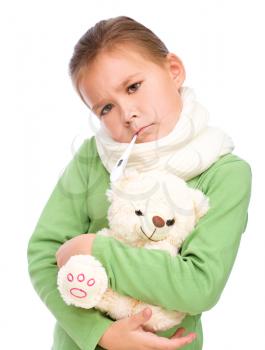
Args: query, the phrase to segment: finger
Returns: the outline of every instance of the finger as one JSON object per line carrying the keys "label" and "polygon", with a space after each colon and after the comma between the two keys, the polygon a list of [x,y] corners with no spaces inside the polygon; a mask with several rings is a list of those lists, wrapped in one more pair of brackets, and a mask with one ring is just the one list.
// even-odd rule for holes
{"label": "finger", "polygon": [[171,344],[169,348],[170,349],[174,350],[183,347],[183,346],[191,343],[196,339],[196,335],[195,333],[191,333],[183,337],[175,338],[171,339]]}
{"label": "finger", "polygon": [[157,331],[150,329],[148,326],[144,325],[139,326],[146,332],[150,332],[154,333]]}
{"label": "finger", "polygon": [[[194,333],[190,333],[189,335],[182,337],[181,337],[170,339],[153,335],[152,340],[152,348],[158,350],[173,350],[178,349],[184,346],[185,345],[190,344],[196,338],[196,334]],[[151,344],[148,342],[147,347]]]}
{"label": "finger", "polygon": [[148,307],[143,310],[133,315],[129,318],[129,323],[132,329],[136,329],[140,326],[144,324],[145,322],[149,320],[152,314],[152,310]]}
{"label": "finger", "polygon": [[182,327],[178,329],[170,338],[171,339],[178,338],[183,335],[186,330],[184,327]]}

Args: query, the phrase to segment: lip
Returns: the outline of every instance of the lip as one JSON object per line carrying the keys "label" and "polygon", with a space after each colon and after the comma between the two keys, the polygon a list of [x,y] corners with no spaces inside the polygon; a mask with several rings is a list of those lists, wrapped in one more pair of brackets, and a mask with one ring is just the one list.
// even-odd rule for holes
{"label": "lip", "polygon": [[152,125],[153,125],[153,123],[148,125],[147,125],[137,130],[139,131],[135,132],[134,136],[135,135],[138,134],[144,129]]}

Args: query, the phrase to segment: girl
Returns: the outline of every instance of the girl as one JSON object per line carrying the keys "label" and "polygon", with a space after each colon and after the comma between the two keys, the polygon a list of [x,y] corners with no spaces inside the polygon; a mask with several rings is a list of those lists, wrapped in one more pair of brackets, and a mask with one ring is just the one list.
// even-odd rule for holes
{"label": "girl", "polygon": [[[104,348],[113,350],[158,349],[176,349],[184,346],[188,350],[202,350],[203,338],[201,319],[202,312],[210,309],[218,302],[234,263],[242,234],[246,230],[251,189],[251,168],[246,161],[231,153],[234,148],[232,140],[221,130],[208,126],[208,114],[206,109],[197,102],[193,90],[184,86],[185,70],[182,62],[175,54],[170,53],[158,37],[146,27],[130,18],[124,16],[101,21],[87,31],[77,43],[70,64],[70,73],[74,87],[84,103],[99,118],[101,127],[93,137],[84,141],[58,181],[40,217],[28,245],[29,272],[35,289],[57,320],[54,332],[53,350],[98,349]],[[109,176],[114,165],[126,148],[137,131],[138,135],[126,168],[135,168],[140,171],[163,168],[185,179],[191,187],[201,189],[210,199],[210,209],[182,245],[179,255],[173,258],[166,252],[129,247],[109,237],[98,236],[94,233],[108,225],[107,218],[108,205],[105,194],[109,184]],[[66,305],[59,294],[56,284],[58,269],[74,254],[91,254],[101,261],[107,272],[111,289],[119,293],[172,310],[182,311],[189,314],[178,327],[154,334],[145,330],[144,324],[151,316],[150,309],[123,320],[114,321],[93,308],[88,310]],[[183,337],[185,329],[190,333]]]}

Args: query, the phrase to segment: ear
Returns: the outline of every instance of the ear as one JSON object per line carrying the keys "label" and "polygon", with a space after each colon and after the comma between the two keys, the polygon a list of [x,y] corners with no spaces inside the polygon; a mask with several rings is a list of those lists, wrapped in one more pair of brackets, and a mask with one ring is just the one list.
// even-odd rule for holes
{"label": "ear", "polygon": [[166,57],[166,63],[168,71],[169,72],[171,77],[174,81],[176,85],[177,89],[179,89],[185,81],[186,75],[185,69],[183,64],[179,57],[175,54],[173,53],[168,53]]}
{"label": "ear", "polygon": [[197,189],[191,189],[194,207],[194,208],[196,215],[196,219],[197,223],[198,221],[201,217],[205,215],[209,208],[209,198],[203,194],[204,193]]}

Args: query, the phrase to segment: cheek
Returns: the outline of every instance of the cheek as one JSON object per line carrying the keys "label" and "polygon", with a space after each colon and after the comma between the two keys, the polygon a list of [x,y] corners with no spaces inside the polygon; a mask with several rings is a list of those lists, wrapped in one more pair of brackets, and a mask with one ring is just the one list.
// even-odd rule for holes
{"label": "cheek", "polygon": [[123,127],[120,116],[115,110],[115,112],[113,111],[110,115],[106,116],[103,123],[113,138],[114,137],[121,136],[122,131],[124,133]]}
{"label": "cheek", "polygon": [[[172,90],[172,85],[171,88],[163,80],[160,82],[154,81],[153,86],[152,84],[146,89],[141,97],[142,97],[142,102],[149,110],[150,108],[157,114],[157,118],[161,120],[162,114],[163,116],[165,112],[170,111],[170,106],[172,106],[172,99],[175,95]],[[148,105],[147,105],[147,101],[148,101]]]}

